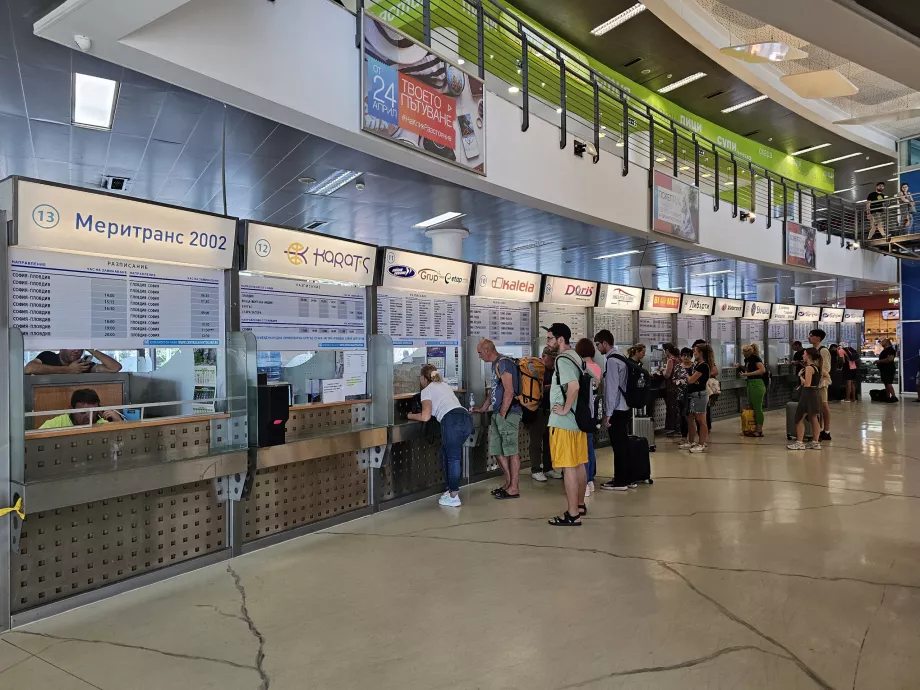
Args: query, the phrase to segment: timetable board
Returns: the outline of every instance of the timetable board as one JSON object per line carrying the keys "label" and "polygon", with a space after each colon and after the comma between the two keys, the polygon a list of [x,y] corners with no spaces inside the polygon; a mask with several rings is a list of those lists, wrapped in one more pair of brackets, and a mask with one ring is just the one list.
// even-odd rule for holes
{"label": "timetable board", "polygon": [[850,346],[859,349],[862,341],[861,336],[861,323],[844,323],[840,325],[840,341],[846,343]]}
{"label": "timetable board", "polygon": [[639,342],[651,345],[659,345],[671,341],[673,336],[672,325],[672,319],[670,314],[658,314],[651,312],[640,312],[639,317]]}
{"label": "timetable board", "polygon": [[677,341],[692,343],[698,340],[706,340],[705,333],[705,317],[693,315],[678,315],[677,320]]}
{"label": "timetable board", "polygon": [[461,300],[460,296],[441,295],[389,288],[379,288],[377,292],[377,333],[391,336],[394,346],[415,346],[419,345],[446,346],[459,346],[461,337],[461,319],[462,315]]}
{"label": "timetable board", "polygon": [[733,318],[727,319],[719,319],[713,318],[711,321],[711,339],[723,342],[734,342],[736,339],[736,327],[737,319]]}
{"label": "timetable board", "polygon": [[335,285],[319,282],[260,276],[240,276],[240,296],[241,330],[253,332],[261,351],[281,351],[327,349],[366,348],[366,296],[364,287]]}
{"label": "timetable board", "polygon": [[612,333],[616,346],[630,346],[634,344],[633,325],[633,311],[617,309],[597,308],[594,312],[594,327],[596,332],[606,329]]}
{"label": "timetable board", "polygon": [[793,341],[799,341],[805,346],[808,342],[808,338],[811,330],[815,330],[816,326],[815,322],[795,321],[793,324]]}
{"label": "timetable board", "polygon": [[742,345],[752,343],[762,343],[763,339],[764,331],[763,327],[764,321],[748,319],[741,319],[741,335]]}
{"label": "timetable board", "polygon": [[539,303],[539,323],[541,327],[548,327],[555,323],[564,323],[570,328],[572,336],[570,345],[574,347],[578,340],[587,336],[587,318],[586,309],[577,306],[546,303]]}
{"label": "timetable board", "polygon": [[531,322],[532,303],[476,297],[471,297],[470,302],[470,336],[476,339],[487,338],[498,344],[528,346],[532,343]]}
{"label": "timetable board", "polygon": [[768,338],[772,340],[778,340],[788,344],[789,340],[789,321],[781,320],[783,321],[768,321]]}
{"label": "timetable board", "polygon": [[225,338],[223,271],[149,262],[113,259],[10,247],[11,324],[23,332],[25,350],[77,348],[107,350],[153,347],[217,347]]}

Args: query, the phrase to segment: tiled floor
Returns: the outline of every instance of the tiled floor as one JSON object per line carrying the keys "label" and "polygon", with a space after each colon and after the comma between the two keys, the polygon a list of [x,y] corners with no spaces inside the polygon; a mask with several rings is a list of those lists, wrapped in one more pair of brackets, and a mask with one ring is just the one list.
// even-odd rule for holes
{"label": "tiled floor", "polygon": [[[0,688],[138,690],[362,688],[412,690],[418,688],[548,689],[839,688],[891,689],[920,687],[920,404],[905,402],[899,406],[835,406],[834,441],[819,452],[786,452],[781,413],[769,414],[766,439],[741,439],[735,421],[718,423],[711,454],[691,456],[662,441],[653,460],[656,484],[622,494],[601,493],[589,499],[590,516],[581,529],[553,529],[545,521],[562,508],[561,483],[524,484],[522,500],[499,502],[488,497],[489,482],[463,491],[463,509],[441,509],[434,498],[347,524],[50,619],[3,637],[0,649]],[[601,452],[601,474],[610,472],[610,453]]]}

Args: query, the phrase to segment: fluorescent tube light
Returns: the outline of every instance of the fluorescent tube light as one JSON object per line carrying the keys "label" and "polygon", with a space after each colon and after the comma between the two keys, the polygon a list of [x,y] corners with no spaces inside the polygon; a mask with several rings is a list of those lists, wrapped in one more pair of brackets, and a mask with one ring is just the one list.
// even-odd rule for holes
{"label": "fluorescent tube light", "polygon": [[702,72],[698,72],[675,82],[667,85],[658,90],[658,93],[667,93],[676,89],[706,76],[706,73]]}
{"label": "fluorescent tube light", "polygon": [[74,77],[74,92],[72,116],[72,123],[75,125],[99,129],[110,130],[112,126],[118,91],[118,82],[75,72]]}
{"label": "fluorescent tube light", "polygon": [[839,194],[848,192],[852,191],[855,187],[851,187],[849,188],[838,190],[834,190],[833,194]]}
{"label": "fluorescent tube light", "polygon": [[458,212],[447,212],[416,224],[412,227],[419,228],[429,228],[464,216],[465,214]]}
{"label": "fluorescent tube light", "polygon": [[591,34],[595,36],[600,36],[612,30],[646,10],[646,6],[642,3],[638,3],[591,30]]}
{"label": "fluorescent tube light", "polygon": [[657,157],[655,160],[655,162],[659,162],[659,163],[667,161],[666,160],[666,158],[662,156],[663,157]]}
{"label": "fluorescent tube light", "polygon": [[822,161],[821,164],[827,164],[836,162],[848,159],[862,154],[859,152],[853,153],[838,157]]}
{"label": "fluorescent tube light", "polygon": [[315,195],[329,195],[343,187],[361,175],[361,172],[340,169],[334,172],[322,180],[316,183],[307,190],[307,193]]}
{"label": "fluorescent tube light", "polygon": [[721,112],[727,114],[748,106],[762,101],[767,99],[769,97],[766,95],[762,95],[757,97],[741,103],[734,105],[722,110]]}
{"label": "fluorescent tube light", "polygon": [[690,166],[685,166],[687,165],[679,167],[679,171],[685,171],[690,170]]}
{"label": "fluorescent tube light", "polygon": [[895,161],[891,161],[886,163],[875,165],[860,169],[854,171],[854,173],[858,173],[865,172],[873,170],[890,166],[895,164]]}
{"label": "fluorescent tube light", "polygon": [[804,285],[810,285],[826,283],[832,282],[836,282],[837,278],[833,279],[829,279],[810,281],[804,282],[800,284]]}
{"label": "fluorescent tube light", "polygon": [[599,260],[612,258],[629,255],[641,253],[642,250],[635,249],[637,250],[631,250],[610,254],[594,257],[595,259]]}
{"label": "fluorescent tube light", "polygon": [[796,156],[809,152],[817,150],[831,146],[830,142],[814,146],[813,146],[796,151],[789,154],[789,155]]}
{"label": "fluorescent tube light", "polygon": [[700,176],[703,178],[707,178],[711,177],[711,173],[704,173]]}
{"label": "fluorescent tube light", "polygon": [[723,270],[708,272],[693,274],[691,274],[691,277],[698,277],[714,275],[727,274],[733,273],[733,271],[727,269]]}

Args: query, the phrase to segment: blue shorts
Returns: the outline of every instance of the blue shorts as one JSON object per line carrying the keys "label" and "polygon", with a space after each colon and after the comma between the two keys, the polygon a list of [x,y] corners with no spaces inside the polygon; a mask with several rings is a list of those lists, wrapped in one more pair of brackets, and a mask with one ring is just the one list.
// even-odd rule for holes
{"label": "blue shorts", "polygon": [[687,405],[688,414],[706,414],[709,401],[709,394],[705,392],[694,392],[689,394]]}

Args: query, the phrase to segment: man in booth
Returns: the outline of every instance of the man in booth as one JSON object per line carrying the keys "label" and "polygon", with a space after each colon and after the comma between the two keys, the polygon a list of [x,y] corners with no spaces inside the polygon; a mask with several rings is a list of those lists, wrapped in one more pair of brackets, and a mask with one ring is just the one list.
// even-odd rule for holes
{"label": "man in booth", "polygon": [[[91,415],[93,424],[104,424],[110,422],[123,421],[123,416],[115,410],[105,410],[93,412],[73,412],[55,417],[44,422],[39,428],[44,429],[50,429],[89,425]],[[73,392],[71,396],[70,408],[74,410],[85,408],[96,408],[101,407],[101,400],[94,389],[78,389]]]}
{"label": "man in booth", "polygon": [[63,349],[58,352],[44,351],[26,365],[24,370],[25,374],[37,375],[50,374],[110,373],[116,373],[120,371],[122,366],[118,361],[100,351],[91,349],[87,351],[80,349]]}

